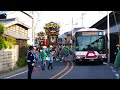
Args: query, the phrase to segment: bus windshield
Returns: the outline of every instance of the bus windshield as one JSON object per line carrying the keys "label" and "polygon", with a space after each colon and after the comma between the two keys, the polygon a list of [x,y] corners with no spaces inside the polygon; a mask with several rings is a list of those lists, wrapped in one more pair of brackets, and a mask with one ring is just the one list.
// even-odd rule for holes
{"label": "bus windshield", "polygon": [[77,35],[76,38],[75,42],[76,40],[76,51],[87,51],[92,50],[96,51],[101,50],[105,50],[105,36],[103,35],[89,35],[85,36]]}

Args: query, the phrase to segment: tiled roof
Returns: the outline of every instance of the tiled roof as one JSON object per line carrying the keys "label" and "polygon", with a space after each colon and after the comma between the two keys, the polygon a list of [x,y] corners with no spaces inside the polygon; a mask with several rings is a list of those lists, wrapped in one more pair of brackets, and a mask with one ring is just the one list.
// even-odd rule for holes
{"label": "tiled roof", "polygon": [[5,34],[9,36],[11,36],[15,38],[16,39],[23,39],[28,40],[29,38],[30,37],[26,37],[16,33],[8,30],[5,30],[4,33]]}
{"label": "tiled roof", "polygon": [[5,14],[9,11],[0,11],[0,14]]}
{"label": "tiled roof", "polygon": [[[16,24],[22,25],[23,27],[27,29],[30,28],[30,27],[21,22],[20,22],[15,18],[12,18],[8,19],[0,19],[0,22],[3,23],[6,27]],[[11,31],[5,30],[4,32],[6,35],[14,37],[16,39],[23,39],[28,40],[29,38],[30,37],[26,37]]]}
{"label": "tiled roof", "polygon": [[23,23],[18,20],[16,19],[18,18],[11,18],[9,19],[0,19],[1,24],[2,23],[7,27],[15,24],[19,24],[28,29],[28,28],[32,28],[27,25]]}
{"label": "tiled roof", "polygon": [[6,25],[16,20],[14,19],[16,18],[12,18],[10,19],[0,19],[0,22],[4,24],[5,25]]}

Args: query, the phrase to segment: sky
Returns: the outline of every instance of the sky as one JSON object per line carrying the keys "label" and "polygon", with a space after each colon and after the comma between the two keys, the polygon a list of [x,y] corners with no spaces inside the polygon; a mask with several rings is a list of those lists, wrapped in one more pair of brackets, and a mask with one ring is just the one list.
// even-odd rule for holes
{"label": "sky", "polygon": [[[60,24],[61,28],[60,29],[60,34],[61,34],[68,31],[72,30],[72,28],[84,26],[82,27],[89,27],[91,26],[101,19],[107,15],[107,11],[36,11],[39,13],[39,17],[38,15],[34,16],[36,17],[35,21],[36,20],[35,24],[36,28],[35,31],[36,33],[41,31],[45,31],[44,30],[43,26],[44,27],[46,23],[48,23],[52,21]],[[83,15],[83,20],[82,18]],[[73,24],[72,22],[73,20]]]}

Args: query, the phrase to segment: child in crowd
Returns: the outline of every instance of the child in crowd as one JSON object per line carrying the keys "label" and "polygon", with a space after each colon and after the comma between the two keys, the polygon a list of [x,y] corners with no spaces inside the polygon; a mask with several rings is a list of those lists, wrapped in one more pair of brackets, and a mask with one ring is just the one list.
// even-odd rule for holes
{"label": "child in crowd", "polygon": [[53,59],[54,51],[52,50],[50,50],[50,60],[47,68],[49,71],[50,68],[53,69],[52,62],[53,64]]}

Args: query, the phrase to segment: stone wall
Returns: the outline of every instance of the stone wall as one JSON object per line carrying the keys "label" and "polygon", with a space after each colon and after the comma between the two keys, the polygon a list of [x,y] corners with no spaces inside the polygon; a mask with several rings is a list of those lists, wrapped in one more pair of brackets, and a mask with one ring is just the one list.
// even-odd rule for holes
{"label": "stone wall", "polygon": [[0,72],[3,71],[10,70],[8,69],[12,68],[16,66],[16,63],[18,59],[19,53],[19,46],[18,45],[14,45],[12,49],[4,49],[0,50]]}

